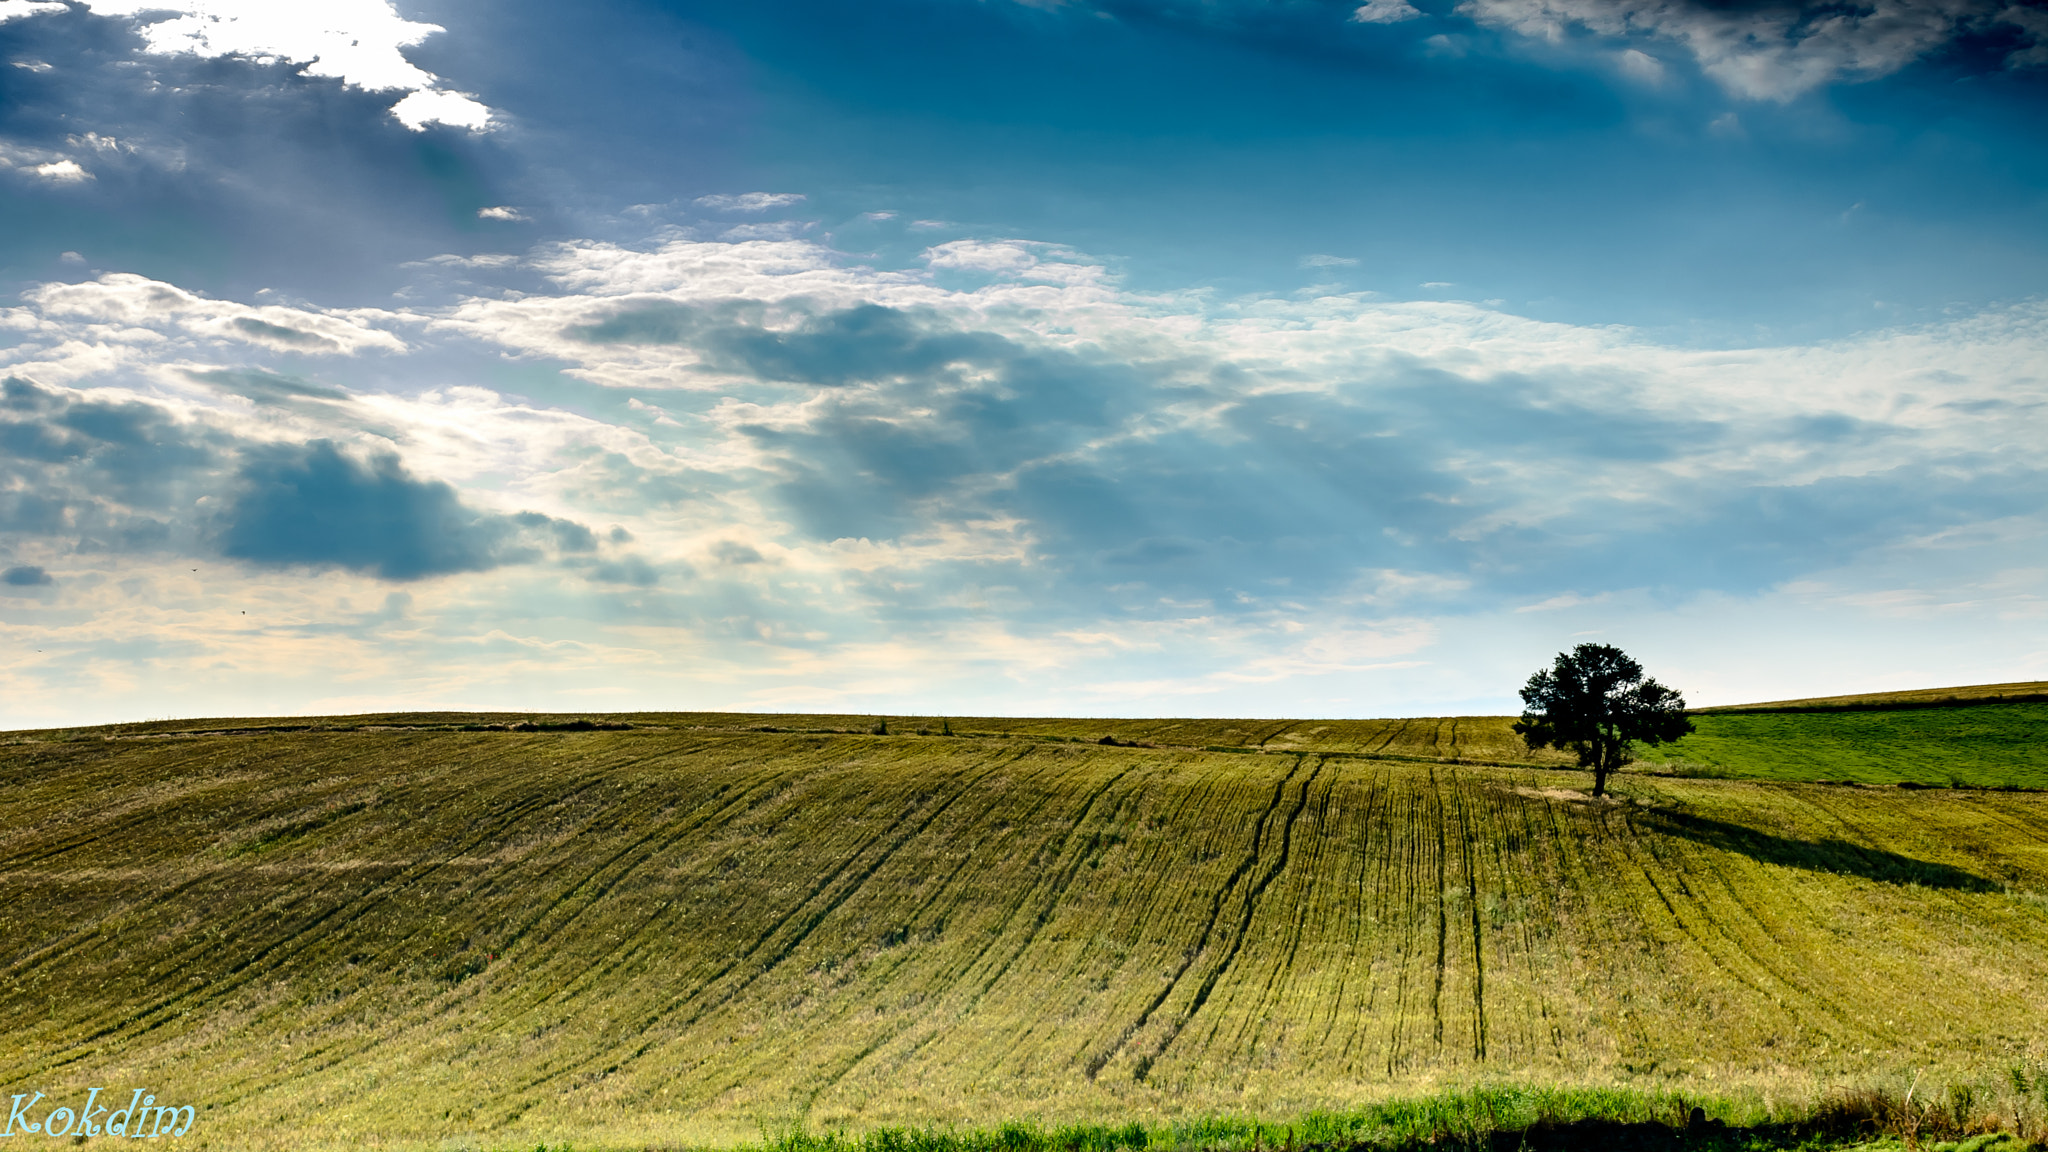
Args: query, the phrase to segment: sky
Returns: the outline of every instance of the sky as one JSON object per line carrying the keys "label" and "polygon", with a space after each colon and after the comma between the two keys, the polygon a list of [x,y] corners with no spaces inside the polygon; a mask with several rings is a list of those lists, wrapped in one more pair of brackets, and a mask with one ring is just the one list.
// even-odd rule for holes
{"label": "sky", "polygon": [[795,0],[465,4],[376,0],[0,0],[0,727],[417,709],[822,711],[914,715],[1350,717],[1514,712],[1526,677],[1578,642],[1617,644],[1697,705],[2048,676],[2048,4],[2040,0]]}

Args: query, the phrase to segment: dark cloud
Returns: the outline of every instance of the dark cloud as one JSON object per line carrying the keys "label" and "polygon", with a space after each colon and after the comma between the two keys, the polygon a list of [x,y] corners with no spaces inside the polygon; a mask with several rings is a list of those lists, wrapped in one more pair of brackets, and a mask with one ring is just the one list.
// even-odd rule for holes
{"label": "dark cloud", "polygon": [[626,556],[616,560],[600,562],[590,569],[592,578],[601,582],[646,587],[656,585],[660,579],[659,570],[638,556]]}
{"label": "dark cloud", "polygon": [[165,409],[142,401],[84,401],[15,376],[0,382],[0,529],[29,534],[74,536],[96,548],[140,548],[168,538],[164,517],[184,513],[209,486],[233,446],[230,437],[179,420]]}
{"label": "dark cloud", "polygon": [[1009,340],[992,334],[951,329],[933,319],[878,305],[800,315],[797,324],[787,328],[765,328],[763,306],[748,301],[693,306],[663,301],[623,307],[598,322],[567,328],[568,337],[594,344],[661,345],[688,344],[702,351],[709,365],[772,382],[831,385],[909,377],[933,377],[950,367],[1013,360],[1020,352]]}
{"label": "dark cloud", "polygon": [[[862,594],[904,615],[969,585],[1001,582],[1056,616],[1142,609],[1162,596],[1227,612],[1260,610],[1275,598],[1340,595],[1370,569],[1453,573],[1466,583],[1465,601],[1614,587],[1750,593],[1920,534],[2038,508],[2039,477],[2010,475],[1983,461],[1952,460],[1872,475],[1787,485],[1669,467],[1740,438],[1825,468],[1831,454],[1919,436],[1910,429],[1834,413],[1739,427],[1586,396],[1627,396],[1629,380],[1508,374],[1477,381],[1397,361],[1335,391],[1258,391],[1233,378],[1206,384],[1184,363],[1175,377],[1080,352],[1027,346],[996,334],[946,331],[931,317],[872,309],[819,316],[790,332],[744,335],[710,326],[699,337],[756,353],[743,367],[760,378],[813,384],[803,424],[765,423],[738,430],[774,460],[781,479],[770,489],[795,527],[810,538],[891,540],[975,521],[1018,521],[1042,563],[1027,572],[993,560],[877,579]],[[1181,401],[1208,414],[1200,421],[1160,420],[1162,408]],[[1629,492],[1603,492],[1610,475]],[[1579,476],[1559,462],[1585,461]]]}
{"label": "dark cloud", "polygon": [[948,330],[895,309],[866,305],[811,318],[791,331],[775,331],[745,327],[726,327],[706,333],[702,342],[715,363],[768,380],[828,385],[906,377],[931,378],[954,366],[1014,362],[1021,352],[1009,340],[991,334]]}
{"label": "dark cloud", "polygon": [[226,369],[205,371],[187,371],[186,376],[196,382],[267,405],[284,406],[306,400],[340,402],[350,398],[346,392],[293,377],[259,369]]}
{"label": "dark cloud", "polygon": [[[597,345],[671,345],[693,341],[712,323],[707,308],[660,301],[621,309],[595,323],[568,327],[563,334],[569,338]],[[731,322],[729,307],[720,322]]]}
{"label": "dark cloud", "polygon": [[261,342],[284,345],[293,349],[319,351],[339,351],[339,345],[330,338],[244,316],[232,321],[233,326],[248,336]]}
{"label": "dark cloud", "polygon": [[8,568],[0,574],[0,583],[13,587],[26,587],[53,585],[54,579],[40,566],[17,566]]}
{"label": "dark cloud", "polygon": [[596,540],[586,527],[530,511],[508,516],[468,508],[448,483],[414,478],[393,454],[358,462],[329,441],[317,440],[301,446],[250,449],[218,538],[223,555],[267,566],[352,569],[399,582],[452,573],[481,571],[539,558],[544,543],[569,552],[594,549]]}

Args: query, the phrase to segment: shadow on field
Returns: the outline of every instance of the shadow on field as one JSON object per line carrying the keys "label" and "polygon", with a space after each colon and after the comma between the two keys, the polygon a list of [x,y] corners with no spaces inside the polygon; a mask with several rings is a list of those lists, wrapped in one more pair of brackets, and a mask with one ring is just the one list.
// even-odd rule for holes
{"label": "shadow on field", "polygon": [[1834,839],[1804,840],[1782,837],[1737,824],[1669,811],[1650,814],[1644,823],[1660,832],[1750,857],[1758,862],[1861,877],[1878,882],[1901,885],[1916,884],[1932,888],[1972,892],[1998,892],[2001,886],[1962,869]]}

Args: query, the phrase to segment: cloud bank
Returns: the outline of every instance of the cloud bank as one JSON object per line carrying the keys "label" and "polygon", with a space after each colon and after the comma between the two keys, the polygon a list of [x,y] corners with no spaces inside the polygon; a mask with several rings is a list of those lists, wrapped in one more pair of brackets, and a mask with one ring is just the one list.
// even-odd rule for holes
{"label": "cloud bank", "polygon": [[[1427,13],[1404,0],[1374,0],[1349,10],[1347,23],[1370,26],[1399,25],[1433,16],[1432,27],[1475,24],[1554,48],[1583,43],[1639,80],[1661,77],[1660,56],[1684,55],[1727,93],[1746,100],[1785,102],[1829,84],[1862,82],[1889,75],[1926,56],[1970,40],[1989,46],[1998,68],[2036,67],[2048,62],[2048,11],[2035,3],[2004,0],[1880,0],[1854,5],[1820,2],[1715,3],[1710,0],[1465,0]],[[1235,35],[1329,39],[1330,29],[1304,30],[1317,19],[1314,9],[1245,2],[1206,3],[1193,0],[1140,0],[1086,5],[1100,14],[1171,21]],[[1439,31],[1424,42],[1435,55],[1461,56],[1458,42]]]}
{"label": "cloud bank", "polygon": [[[1016,240],[943,243],[912,269],[879,269],[811,240],[701,240],[671,233],[641,246],[579,240],[466,267],[529,285],[440,307],[338,310],[221,301],[127,273],[38,287],[4,314],[7,567],[45,573],[13,624],[47,644],[103,645],[49,614],[91,603],[93,636],[118,624],[161,631],[169,604],[244,594],[297,621],[280,632],[228,642],[188,617],[174,631],[233,665],[316,647],[343,668],[405,652],[448,699],[511,681],[477,674],[475,645],[500,634],[541,681],[616,686],[623,666],[648,683],[719,685],[722,703],[774,706],[882,699],[941,678],[994,693],[1060,669],[1063,708],[1135,696],[1160,702],[1419,677],[1476,621],[1548,634],[1573,619],[1731,599],[1774,604],[1792,596],[2031,620],[2042,610],[2019,573],[2041,563],[2043,471],[2034,447],[2048,430],[2048,311],[2037,304],[1829,344],[1720,351],[1668,348],[1621,329],[1543,323],[1464,303],[1133,293],[1074,251]],[[581,399],[564,407],[465,382],[367,387],[354,378],[478,376],[505,360],[558,372]],[[413,588],[404,618],[344,606]]]}

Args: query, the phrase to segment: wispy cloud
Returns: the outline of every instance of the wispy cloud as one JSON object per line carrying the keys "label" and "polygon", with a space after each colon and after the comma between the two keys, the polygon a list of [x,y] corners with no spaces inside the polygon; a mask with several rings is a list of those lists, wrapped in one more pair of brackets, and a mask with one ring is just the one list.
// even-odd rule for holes
{"label": "wispy cloud", "polygon": [[[2044,30],[2026,27],[2035,14],[1997,0],[1904,0],[1852,11],[1816,2],[1728,6],[1685,0],[1464,0],[1455,11],[1480,23],[1548,42],[1563,43],[1575,32],[1607,39],[1624,71],[1640,78],[1657,78],[1662,70],[1655,60],[1628,45],[1631,40],[1667,44],[1692,55],[1702,70],[1731,93],[1754,100],[1787,101],[1825,84],[1882,77],[1971,31],[2005,25],[2018,29],[2028,44]],[[2006,55],[2009,66],[2030,65],[2038,48],[2024,45]]]}
{"label": "wispy cloud", "polygon": [[795,205],[807,199],[804,195],[795,193],[748,192],[739,194],[717,194],[700,197],[692,202],[697,206],[719,212],[756,213]]}
{"label": "wispy cloud", "polygon": [[1422,13],[1406,0],[1370,0],[1366,4],[1357,8],[1351,18],[1353,22],[1378,24],[1397,23],[1422,17]]}

